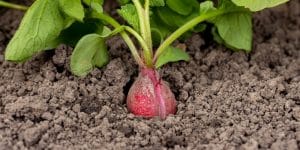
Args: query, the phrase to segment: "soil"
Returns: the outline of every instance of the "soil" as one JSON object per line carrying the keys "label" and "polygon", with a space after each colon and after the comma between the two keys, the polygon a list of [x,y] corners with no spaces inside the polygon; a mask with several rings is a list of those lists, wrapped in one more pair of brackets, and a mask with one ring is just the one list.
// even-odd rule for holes
{"label": "soil", "polygon": [[164,122],[156,118],[149,120],[135,117],[127,112],[125,100],[128,90],[138,73],[138,69],[126,46],[118,36],[107,42],[110,46],[111,61],[107,66],[101,69],[95,69],[91,74],[84,78],[79,78],[72,75],[69,70],[69,61],[72,48],[62,45],[56,49],[38,55],[22,65],[4,61],[3,55],[5,47],[15,31],[23,14],[23,12],[0,8],[0,149],[149,149],[245,149],[249,150],[264,149],[284,149],[295,150],[300,148],[300,14],[299,1],[291,0],[288,4],[261,12],[254,16],[254,44],[253,51],[249,54],[242,52],[232,52],[217,44],[204,34],[195,35],[185,42],[192,59],[189,63],[184,62],[168,65],[160,71],[164,78],[170,85],[178,101],[178,110],[176,115],[168,117]]}

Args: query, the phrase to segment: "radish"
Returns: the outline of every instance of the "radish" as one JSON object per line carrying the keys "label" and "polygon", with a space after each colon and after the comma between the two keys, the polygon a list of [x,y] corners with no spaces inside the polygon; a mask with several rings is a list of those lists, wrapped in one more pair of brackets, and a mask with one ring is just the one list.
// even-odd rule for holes
{"label": "radish", "polygon": [[167,115],[176,113],[176,100],[174,95],[169,87],[166,82],[161,79],[158,72],[154,69],[143,68],[140,73],[138,77],[132,86],[128,94],[127,100],[127,104],[129,111],[138,116],[147,117],[151,117],[160,116],[160,118],[165,119]]}

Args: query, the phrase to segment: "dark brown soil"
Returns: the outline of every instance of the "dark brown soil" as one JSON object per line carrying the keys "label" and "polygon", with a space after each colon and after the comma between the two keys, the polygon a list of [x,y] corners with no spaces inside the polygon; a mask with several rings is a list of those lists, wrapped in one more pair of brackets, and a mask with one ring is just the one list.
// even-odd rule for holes
{"label": "dark brown soil", "polygon": [[3,60],[3,53],[6,45],[16,29],[23,14],[19,11],[0,9],[0,149],[149,149],[247,149],[251,150],[260,149],[284,149],[295,150],[300,148],[300,9],[298,0],[293,0],[286,5],[256,14],[254,18],[254,45],[253,52],[246,54],[242,52],[232,52],[212,42],[202,35],[196,35],[186,41],[187,49],[193,59],[188,63],[183,62],[166,66],[161,71],[163,77],[170,85],[178,100],[178,111],[176,115],[168,117],[164,122],[157,119],[147,120],[135,117],[127,111],[125,103],[126,94],[138,72],[137,67],[123,42],[117,37],[109,41],[111,57],[111,62],[104,68],[95,70],[85,78],[74,77],[69,71],[69,57],[72,49],[62,45],[54,51],[50,51],[37,56],[32,60],[23,64],[8,63]]}

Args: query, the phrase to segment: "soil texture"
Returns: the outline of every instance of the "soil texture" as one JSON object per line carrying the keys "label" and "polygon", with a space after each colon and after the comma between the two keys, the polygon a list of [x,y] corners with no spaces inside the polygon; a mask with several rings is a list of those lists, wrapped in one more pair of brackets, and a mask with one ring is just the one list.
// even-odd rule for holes
{"label": "soil texture", "polygon": [[291,0],[288,4],[275,8],[263,11],[254,15],[254,40],[253,51],[248,54],[241,52],[233,52],[217,44],[204,34],[195,35],[185,42],[188,52],[191,56],[191,61],[168,65],[160,71],[164,79],[168,82],[178,101],[178,110],[176,115],[168,117],[164,122],[156,118],[149,120],[135,117],[127,112],[125,99],[130,86],[138,74],[138,68],[124,43],[118,36],[108,41],[111,60],[107,66],[101,69],[96,69],[85,78],[79,78],[72,75],[69,69],[69,62],[72,48],[62,45],[56,49],[38,55],[27,63],[19,64],[4,61],[4,53],[5,47],[15,32],[24,12],[0,8],[0,149],[6,150],[13,149],[136,149],[241,149],[249,150],[264,149],[284,150],[283,149],[295,150],[300,149],[300,9],[298,0]]}

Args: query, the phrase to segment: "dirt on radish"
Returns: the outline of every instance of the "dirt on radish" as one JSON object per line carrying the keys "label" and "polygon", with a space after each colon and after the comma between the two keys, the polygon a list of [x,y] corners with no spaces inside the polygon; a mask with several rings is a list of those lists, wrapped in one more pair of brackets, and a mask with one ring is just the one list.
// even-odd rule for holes
{"label": "dirt on radish", "polygon": [[300,34],[300,22],[299,1],[292,0],[287,5],[257,13],[254,19],[254,49],[249,55],[242,52],[232,52],[217,44],[204,34],[195,35],[185,42],[188,51],[191,56],[191,61],[166,66],[160,71],[164,78],[169,84],[177,100],[177,113],[163,121],[158,118],[150,119],[137,118],[128,113],[126,106],[126,95],[134,81],[138,76],[138,68],[121,39],[116,37],[109,41],[112,60],[104,69],[95,69],[87,78],[78,78],[71,75],[69,65],[72,48],[62,45],[54,51],[50,51],[37,56],[32,60],[23,64],[4,62],[3,57],[5,47],[15,31],[22,16],[22,12],[0,8],[0,149],[133,149],[237,149],[299,149],[300,145],[300,48],[299,40]]}

